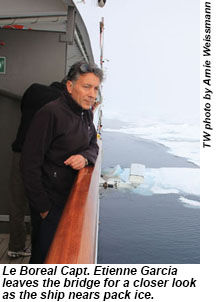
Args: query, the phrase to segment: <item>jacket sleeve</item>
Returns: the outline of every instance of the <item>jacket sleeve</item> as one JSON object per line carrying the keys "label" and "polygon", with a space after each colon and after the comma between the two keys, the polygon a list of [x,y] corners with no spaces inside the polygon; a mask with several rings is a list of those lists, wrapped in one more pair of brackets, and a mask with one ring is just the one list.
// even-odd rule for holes
{"label": "jacket sleeve", "polygon": [[54,124],[54,114],[45,107],[37,113],[34,118],[28,131],[21,155],[21,169],[25,188],[27,196],[31,206],[40,213],[49,210],[51,207],[51,203],[49,199],[48,195],[43,185],[42,178],[42,167],[45,156],[53,138]]}
{"label": "jacket sleeve", "polygon": [[96,161],[98,154],[99,148],[97,142],[97,133],[93,124],[92,122],[92,129],[93,135],[92,133],[91,139],[89,144],[89,148],[86,149],[78,153],[87,158],[89,164],[93,164],[94,165]]}

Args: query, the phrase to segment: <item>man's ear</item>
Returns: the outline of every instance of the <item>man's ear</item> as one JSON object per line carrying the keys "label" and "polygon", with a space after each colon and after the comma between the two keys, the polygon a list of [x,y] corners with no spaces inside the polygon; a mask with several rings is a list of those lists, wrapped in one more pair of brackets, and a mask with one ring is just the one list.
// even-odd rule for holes
{"label": "man's ear", "polygon": [[73,88],[73,84],[72,81],[67,80],[69,81],[66,82],[66,86],[69,93],[71,93]]}

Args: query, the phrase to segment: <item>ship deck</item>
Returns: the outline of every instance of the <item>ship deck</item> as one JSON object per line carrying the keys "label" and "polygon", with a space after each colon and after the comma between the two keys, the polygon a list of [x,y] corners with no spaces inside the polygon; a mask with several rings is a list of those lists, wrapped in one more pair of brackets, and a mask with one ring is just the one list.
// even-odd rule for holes
{"label": "ship deck", "polygon": [[[29,261],[29,257],[21,257],[14,259],[9,258],[7,255],[9,239],[9,234],[0,234],[0,264],[27,264]],[[30,247],[30,236],[27,236],[26,247]]]}

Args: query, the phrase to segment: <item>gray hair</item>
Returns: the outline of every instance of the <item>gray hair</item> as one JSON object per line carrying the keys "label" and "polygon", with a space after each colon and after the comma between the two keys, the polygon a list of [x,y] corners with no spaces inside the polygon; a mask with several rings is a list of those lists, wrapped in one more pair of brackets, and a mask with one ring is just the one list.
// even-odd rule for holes
{"label": "gray hair", "polygon": [[78,79],[80,75],[88,73],[92,73],[99,78],[100,82],[104,81],[103,80],[103,72],[98,66],[94,64],[90,64],[83,61],[79,61],[72,65],[67,75],[63,80],[63,81],[65,84],[68,80],[74,82]]}

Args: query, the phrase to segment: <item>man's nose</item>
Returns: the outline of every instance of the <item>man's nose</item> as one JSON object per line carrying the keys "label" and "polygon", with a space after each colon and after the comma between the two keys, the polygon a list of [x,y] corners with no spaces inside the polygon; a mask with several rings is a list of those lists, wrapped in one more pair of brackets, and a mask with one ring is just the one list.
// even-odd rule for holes
{"label": "man's nose", "polygon": [[96,92],[94,88],[93,88],[89,90],[89,92],[88,96],[94,99],[96,99],[97,95],[97,90]]}

